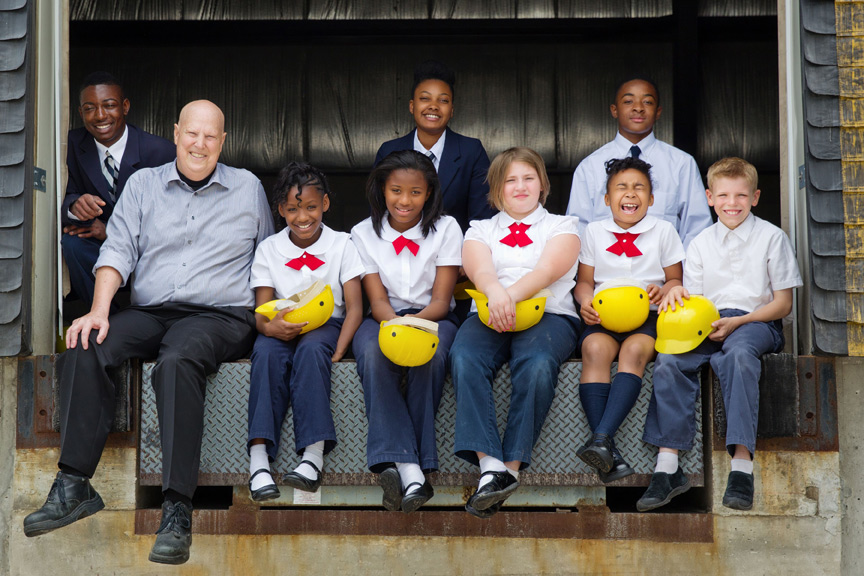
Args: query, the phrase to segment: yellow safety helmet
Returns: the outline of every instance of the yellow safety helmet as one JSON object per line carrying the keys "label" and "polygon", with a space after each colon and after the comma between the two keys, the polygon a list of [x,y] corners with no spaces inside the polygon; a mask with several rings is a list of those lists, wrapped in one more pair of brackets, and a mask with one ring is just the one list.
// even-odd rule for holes
{"label": "yellow safety helmet", "polygon": [[637,329],[645,322],[648,317],[650,306],[649,297],[641,282],[627,278],[609,280],[603,283],[595,289],[592,305],[599,315],[602,327],[613,332],[624,333]]}
{"label": "yellow safety helmet", "polygon": [[400,366],[411,367],[423,365],[430,361],[434,355],[439,343],[439,339],[437,334],[438,326],[436,322],[410,317],[398,317],[390,321],[382,321],[378,338],[381,351],[393,363]]}
{"label": "yellow safety helmet", "polygon": [[690,299],[685,299],[683,305],[676,305],[674,312],[671,307],[660,313],[658,317],[655,348],[658,352],[666,354],[678,354],[688,352],[696,348],[713,330],[712,323],[720,318],[719,312],[713,302],[703,296],[691,295]]}
{"label": "yellow safety helmet", "polygon": [[[529,299],[517,303],[516,306],[514,327],[509,331],[520,331],[525,330],[537,324],[542,318],[545,308],[546,298],[552,295],[551,291],[547,289],[543,289]],[[479,318],[485,326],[489,326],[489,319],[488,300],[486,296],[476,290],[466,289],[466,291],[475,301]]]}
{"label": "yellow safety helmet", "polygon": [[475,289],[474,283],[469,280],[465,280],[465,281],[457,283],[454,288],[454,300],[467,300],[472,297],[465,291],[468,289]]}
{"label": "yellow safety helmet", "polygon": [[310,287],[288,298],[269,301],[256,308],[255,312],[262,314],[272,320],[282,311],[288,308],[292,311],[285,314],[284,319],[289,322],[296,323],[309,322],[301,330],[300,334],[304,334],[325,324],[334,311],[334,298],[330,285],[325,285],[322,281],[318,280]]}

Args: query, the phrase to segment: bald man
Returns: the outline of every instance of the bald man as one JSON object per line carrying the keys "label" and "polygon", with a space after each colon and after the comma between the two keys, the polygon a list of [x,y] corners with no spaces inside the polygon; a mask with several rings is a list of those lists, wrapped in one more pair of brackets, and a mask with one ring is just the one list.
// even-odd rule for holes
{"label": "bald man", "polygon": [[[156,359],[151,379],[157,401],[163,459],[163,494],[162,521],[149,560],[177,565],[188,560],[191,541],[191,502],[197,483],[202,433],[206,376],[216,371],[220,363],[244,357],[255,338],[254,295],[249,285],[250,269],[256,246],[273,232],[273,222],[262,185],[253,174],[217,162],[226,138],[223,112],[210,101],[196,101],[185,105],[174,128],[177,161],[131,175],[108,223],[107,236],[96,264],[95,292],[91,312],[73,322],[66,335],[67,351],[59,357],[56,368],[60,387],[61,449],[57,475],[44,507],[24,518],[24,534],[35,537],[100,511],[105,505],[89,481],[96,469],[114,417],[115,387],[105,370],[131,358]],[[130,307],[109,317],[110,300],[134,273]]]}

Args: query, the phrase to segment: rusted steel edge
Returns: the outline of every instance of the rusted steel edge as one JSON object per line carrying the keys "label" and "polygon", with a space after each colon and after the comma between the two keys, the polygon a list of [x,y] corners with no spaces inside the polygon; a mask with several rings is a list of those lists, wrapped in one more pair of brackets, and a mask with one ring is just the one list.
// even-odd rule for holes
{"label": "rusted steel edge", "polygon": [[[663,542],[698,542],[709,543],[713,541],[713,515],[705,513],[611,513],[602,508],[582,511],[544,512],[502,511],[486,521],[475,518],[461,510],[445,511],[420,511],[409,515],[384,511],[316,509],[312,510],[259,510],[238,507],[227,510],[196,510],[193,514],[192,534],[224,535],[235,534],[276,535],[352,535],[447,537],[480,537],[645,540]],[[136,510],[135,534],[153,534],[160,524],[160,509]]]}

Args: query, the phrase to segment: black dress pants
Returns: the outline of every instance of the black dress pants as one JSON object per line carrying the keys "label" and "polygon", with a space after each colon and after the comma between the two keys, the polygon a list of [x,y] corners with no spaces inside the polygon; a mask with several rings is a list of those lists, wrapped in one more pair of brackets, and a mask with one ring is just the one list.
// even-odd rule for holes
{"label": "black dress pants", "polygon": [[80,340],[77,347],[62,354],[57,361],[60,388],[61,436],[60,463],[92,476],[98,464],[113,422],[116,391],[107,371],[131,358],[156,359],[152,381],[157,402],[163,462],[163,491],[171,489],[191,498],[197,485],[203,425],[206,377],[217,371],[220,363],[242,358],[251,349],[256,334],[253,311],[240,307],[218,307],[181,303],[168,303],[157,306],[128,308],[110,317],[108,335],[101,345],[96,343],[97,330],[90,333],[89,350],[83,350]]}

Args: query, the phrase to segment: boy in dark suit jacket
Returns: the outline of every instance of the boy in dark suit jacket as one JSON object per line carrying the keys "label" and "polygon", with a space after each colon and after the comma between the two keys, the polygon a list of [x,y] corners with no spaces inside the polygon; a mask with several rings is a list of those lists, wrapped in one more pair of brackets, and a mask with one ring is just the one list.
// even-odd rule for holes
{"label": "boy in dark suit jacket", "polygon": [[158,166],[172,161],[176,156],[176,147],[170,142],[125,123],[130,105],[119,82],[107,72],[95,72],[86,77],[79,92],[79,111],[85,127],[72,130],[68,134],[67,157],[68,182],[61,212],[63,231],[61,243],[69,274],[72,290],[88,307],[92,304],[94,289],[94,276],[92,270],[105,237],[105,227],[117,200],[130,175],[141,168]]}
{"label": "boy in dark suit jacket", "polygon": [[486,152],[480,140],[460,135],[446,127],[453,116],[453,104],[455,73],[440,62],[426,61],[415,69],[409,110],[415,119],[416,129],[405,136],[384,143],[378,150],[375,161],[376,166],[391,152],[405,150],[415,150],[430,157],[438,173],[443,197],[444,212],[455,218],[464,232],[468,229],[470,221],[491,218],[496,212],[487,201],[488,189],[486,174],[490,163]]}

